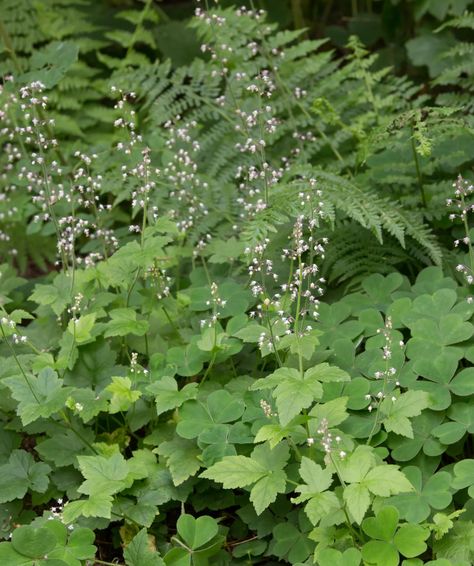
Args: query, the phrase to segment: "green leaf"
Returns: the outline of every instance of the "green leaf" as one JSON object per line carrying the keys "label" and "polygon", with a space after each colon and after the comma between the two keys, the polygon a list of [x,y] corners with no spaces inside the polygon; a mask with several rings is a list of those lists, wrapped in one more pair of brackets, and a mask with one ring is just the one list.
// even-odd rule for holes
{"label": "green leaf", "polygon": [[469,495],[474,498],[474,459],[465,459],[455,464],[453,469],[454,473],[454,477],[452,483],[452,487],[458,490],[464,488],[469,487]]}
{"label": "green leaf", "polygon": [[250,500],[253,504],[257,515],[260,515],[270,504],[274,502],[278,494],[285,492],[286,484],[286,474],[281,470],[276,470],[269,473],[260,479],[253,487],[250,494]]}
{"label": "green leaf", "polygon": [[429,406],[429,394],[423,391],[409,391],[399,396],[395,401],[388,400],[384,401],[389,405],[389,415],[383,419],[383,425],[388,432],[393,432],[410,438],[414,438],[412,426],[408,418],[420,415],[423,410]]}
{"label": "green leaf", "polygon": [[53,283],[46,285],[40,284],[36,285],[34,291],[29,298],[40,305],[50,305],[55,314],[58,316],[63,312],[70,300],[71,296],[71,279],[62,273],[55,277]]}
{"label": "green leaf", "polygon": [[164,558],[166,566],[191,566],[191,555],[187,549],[181,548],[173,548],[168,552],[167,552]]}
{"label": "green leaf", "polygon": [[140,502],[147,503],[151,505],[159,506],[172,500],[177,501],[185,501],[189,491],[188,487],[184,486],[177,488],[174,484],[171,474],[164,462],[158,465],[153,472],[149,473],[145,481],[133,488],[134,494]]}
{"label": "green leaf", "polygon": [[304,501],[316,494],[321,493],[329,488],[332,483],[332,473],[328,468],[324,469],[318,464],[308,458],[303,456],[299,470],[300,475],[306,485],[296,487],[295,491],[302,494],[293,500],[293,501],[297,503]]}
{"label": "green leaf", "polygon": [[197,389],[198,387],[196,383],[191,383],[186,385],[180,390],[178,390],[178,384],[174,378],[167,376],[163,376],[157,381],[156,381],[147,387],[147,391],[151,393],[155,396],[155,403],[158,416],[159,415],[165,412],[179,407],[186,401],[191,400],[196,398],[198,392]]}
{"label": "green leaf", "polygon": [[389,438],[389,445],[392,450],[391,454],[394,459],[400,461],[408,461],[415,457],[422,449],[424,453],[435,455],[434,451],[435,449],[437,454],[441,454],[445,449],[432,435],[432,430],[443,421],[444,417],[438,413],[430,411],[424,411],[421,415],[413,419],[414,440],[400,437],[395,437]]}
{"label": "green leaf", "polygon": [[[57,548],[48,554],[52,558],[59,558],[64,560],[69,566],[76,565],[79,560],[93,560],[96,553],[96,548],[93,543],[95,539],[95,535],[94,532],[87,528],[75,527],[73,531],[70,533],[69,538],[65,547]],[[48,526],[51,522],[49,520],[46,526]]]}
{"label": "green leaf", "polygon": [[135,451],[134,450],[132,458],[128,459],[126,462],[129,472],[128,479],[135,480],[147,478],[157,470],[158,466],[155,455],[148,449],[139,449]]}
{"label": "green leaf", "polygon": [[164,562],[154,547],[154,545],[151,541],[146,529],[144,528],[139,531],[132,540],[125,548],[124,553],[125,562],[127,566],[165,566]]}
{"label": "green leaf", "polygon": [[418,467],[408,466],[403,471],[405,475],[414,487],[413,492],[401,493],[390,498],[390,503],[398,509],[402,518],[412,523],[420,523],[428,517],[432,509],[444,509],[450,504],[452,497],[450,489],[451,485],[451,476],[446,472],[438,472],[430,476],[422,486],[422,472]]}
{"label": "green leaf", "polygon": [[274,386],[273,396],[276,400],[276,404],[280,421],[283,426],[287,425],[290,421],[304,409],[310,407],[315,400],[322,398],[323,391],[321,383],[318,379],[319,373],[315,371],[311,374],[302,376],[298,370],[284,367],[276,370],[273,374],[262,380],[258,380],[252,387],[252,389],[268,388]]}
{"label": "green leaf", "polygon": [[[92,456],[78,456],[77,458],[81,472],[86,479],[78,488],[78,492],[91,496],[98,496],[103,497],[112,495],[120,491],[125,488],[130,487],[133,481],[130,476],[131,476],[129,467],[123,456],[119,453],[115,453],[108,457],[98,455]],[[100,504],[104,503],[101,499]]]}
{"label": "green leaf", "polygon": [[144,246],[142,246],[136,241],[130,242],[122,246],[106,261],[98,264],[97,269],[100,281],[103,281],[104,286],[112,285],[126,289],[132,283],[137,272],[151,267],[158,258],[162,259],[166,257],[163,247],[172,240],[169,236],[151,237],[146,234],[145,237]]}
{"label": "green leaf", "polygon": [[327,363],[323,363],[312,367],[308,369],[305,373],[305,379],[315,379],[324,383],[333,382],[341,382],[350,381],[350,377],[347,372],[335,366],[331,366]]}
{"label": "green leaf", "polygon": [[177,426],[177,433],[182,437],[188,439],[192,439],[210,431],[218,425],[235,421],[243,414],[245,407],[243,401],[237,399],[225,390],[219,390],[214,392],[209,395],[204,403],[197,401],[189,401],[185,403],[179,413],[180,419]]}
{"label": "green leaf", "polygon": [[470,338],[474,332],[473,324],[464,321],[461,315],[452,313],[442,316],[439,320],[427,319],[418,319],[411,325],[412,337],[407,344],[407,356],[414,361],[414,368],[422,375],[432,380],[445,383],[452,376],[448,373],[449,367],[455,367],[456,362],[463,356],[462,350],[452,346]]}
{"label": "green leaf", "polygon": [[63,510],[62,516],[64,521],[66,524],[74,522],[78,517],[101,517],[111,519],[112,504],[113,502],[112,496],[106,493],[96,493],[88,498],[75,501],[71,501],[67,502]]}
{"label": "green leaf", "polygon": [[318,561],[321,566],[359,566],[362,557],[360,551],[355,548],[349,548],[343,553],[335,549],[329,548],[324,548],[318,555]]}
{"label": "green leaf", "polygon": [[199,457],[201,453],[194,443],[176,436],[173,440],[161,443],[156,450],[158,454],[162,455],[165,459],[173,480],[173,485],[178,486],[198,471],[201,466],[201,461]]}
{"label": "green leaf", "polygon": [[209,260],[212,263],[229,263],[239,258],[244,253],[245,245],[242,241],[237,240],[234,236],[227,240],[213,239],[209,245],[209,250],[212,254]]}
{"label": "green leaf", "polygon": [[423,553],[428,548],[424,541],[431,535],[429,530],[418,525],[410,524],[403,524],[394,536],[394,544],[402,555],[408,558],[418,556]]}
{"label": "green leaf", "polygon": [[132,390],[132,381],[127,377],[112,377],[112,383],[107,386],[106,390],[113,394],[110,403],[109,411],[111,414],[123,411],[126,411],[140,398],[141,394],[139,390]]}
{"label": "green leaf", "polygon": [[196,519],[192,516],[188,514],[181,514],[177,522],[177,529],[180,536],[189,548],[196,550],[208,543],[218,534],[218,526],[216,520],[209,516],[204,515]]}
{"label": "green leaf", "polygon": [[64,42],[54,41],[48,43],[47,46],[34,52],[31,58],[31,67],[33,70],[23,75],[22,80],[26,82],[40,81],[48,88],[54,87],[63,77],[71,66],[77,61],[79,49],[75,43],[71,42]]}
{"label": "green leaf", "polygon": [[268,470],[271,471],[280,470],[284,468],[290,457],[290,452],[287,443],[283,442],[273,448],[272,448],[266,443],[255,447],[251,454],[251,458],[258,462]]}
{"label": "green leaf", "polygon": [[305,532],[303,532],[290,522],[285,521],[276,525],[272,531],[273,537],[271,548],[271,553],[275,555],[281,559],[285,558],[286,563],[294,564],[306,560],[313,550],[314,546],[308,538]]}
{"label": "green leaf", "polygon": [[455,563],[458,562],[463,566],[474,563],[474,547],[473,543],[474,537],[474,523],[471,521],[457,521],[449,533],[440,540],[435,542],[434,547],[435,555],[439,558],[445,558],[450,560]]}
{"label": "green leaf", "polygon": [[364,485],[375,495],[386,497],[397,494],[401,492],[407,492],[414,491],[414,487],[409,481],[403,473],[399,471],[398,466],[386,464],[384,465],[377,466],[368,472],[363,481]]}
{"label": "green leaf", "polygon": [[253,442],[258,443],[268,441],[271,449],[278,445],[283,439],[290,437],[294,439],[298,438],[305,439],[307,436],[307,432],[301,425],[291,424],[285,427],[277,423],[275,424],[263,425],[258,431]]}
{"label": "green leaf", "polygon": [[463,514],[466,510],[461,509],[447,515],[443,513],[436,513],[433,517],[433,528],[435,535],[435,539],[439,540],[453,528],[454,524],[453,520]]}
{"label": "green leaf", "polygon": [[382,541],[370,541],[362,547],[362,557],[368,564],[378,566],[399,566],[399,555],[397,551],[392,545]]}
{"label": "green leaf", "polygon": [[56,538],[50,530],[45,528],[37,528],[27,525],[14,530],[11,539],[13,548],[19,553],[30,558],[42,558],[56,546]]}
{"label": "green leaf", "polygon": [[319,345],[319,338],[318,340],[319,331],[312,330],[311,333],[300,336],[293,334],[285,335],[280,339],[278,349],[290,348],[290,353],[300,356],[307,360],[311,359],[317,346]]}
{"label": "green leaf", "polygon": [[361,526],[363,530],[369,537],[387,542],[391,542],[397,528],[399,517],[397,509],[391,506],[383,507],[377,514],[376,517],[371,517],[364,519]]}
{"label": "green leaf", "polygon": [[126,517],[128,521],[136,523],[139,526],[150,527],[156,518],[158,511],[157,506],[142,502],[135,503],[132,499],[120,496],[119,496],[114,499],[112,511],[112,516],[121,516]]}
{"label": "green leaf", "polygon": [[305,513],[315,527],[320,520],[327,516],[332,515],[340,508],[340,503],[335,493],[325,491],[332,485],[332,472],[327,468],[323,470],[322,467],[306,457],[303,457],[299,471],[301,477],[306,484],[298,486],[294,490],[301,495],[291,500],[295,503],[308,502],[305,506]]}
{"label": "green leaf", "polygon": [[466,428],[464,424],[457,422],[446,422],[433,429],[432,434],[442,442],[442,443],[447,445],[456,443],[464,436],[466,432]]}
{"label": "green leaf", "polygon": [[52,469],[47,464],[40,462],[35,462],[31,454],[23,450],[13,450],[7,463],[0,466],[0,504],[17,499],[23,498],[29,489],[37,492],[44,493],[47,489],[49,482],[48,475]]}
{"label": "green leaf", "polygon": [[[242,340],[244,342],[257,343],[263,333],[266,337],[268,334],[268,329],[264,326],[258,324],[253,322],[245,326],[232,334],[234,336]],[[229,332],[229,329],[226,330]]]}
{"label": "green leaf", "polygon": [[322,493],[313,495],[308,501],[305,506],[305,512],[312,524],[315,526],[322,520],[328,517],[334,517],[336,513],[340,510],[341,506],[340,502],[337,496],[334,492],[327,491]]}
{"label": "green leaf", "polygon": [[67,405],[76,412],[83,422],[86,423],[101,412],[107,412],[109,407],[108,396],[104,389],[99,395],[93,389],[85,388],[78,388],[72,390],[69,398],[67,402]]}
{"label": "green leaf", "polygon": [[376,460],[372,448],[368,446],[359,445],[351,454],[339,463],[342,477],[346,483],[360,482],[371,468],[375,466]]}
{"label": "green leaf", "polygon": [[[238,315],[247,311],[251,301],[251,296],[250,292],[234,281],[226,281],[218,286],[218,294],[220,298],[226,302],[224,306],[219,308],[219,318],[225,318]],[[210,286],[204,287],[195,287],[187,289],[185,292],[191,299],[190,308],[194,311],[204,311],[209,310],[212,298],[210,288]]]}
{"label": "green leaf", "polygon": [[16,552],[13,548],[10,542],[2,542],[0,545],[0,559],[1,563],[6,564],[10,566],[33,566],[34,564],[33,560],[29,560],[22,555]]}
{"label": "green leaf", "polygon": [[149,325],[147,321],[143,320],[137,320],[137,314],[132,308],[121,308],[110,311],[111,320],[107,323],[104,337],[123,336],[130,334],[142,336],[148,331]]}
{"label": "green leaf", "polygon": [[218,462],[200,474],[200,477],[213,480],[217,482],[222,483],[224,488],[231,489],[248,486],[262,478],[268,473],[266,467],[253,459],[245,456],[227,456],[222,461]]}
{"label": "green leaf", "polygon": [[276,498],[277,494],[285,492],[286,482],[286,475],[283,470],[289,457],[288,447],[282,443],[272,450],[266,442],[254,448],[250,458],[245,456],[227,456],[206,470],[200,476],[223,484],[224,488],[230,489],[249,486],[255,484],[251,490],[250,498],[258,515],[262,513]]}
{"label": "green leaf", "polygon": [[[407,41],[406,46],[407,52],[411,62],[417,66],[427,65],[431,77],[436,77],[445,69],[449,62],[443,55],[454,45],[454,39],[451,34],[445,32],[444,34],[423,33]],[[437,4],[429,2],[430,7]]]}
{"label": "green leaf", "polygon": [[77,458],[79,465],[81,471],[86,480],[81,486],[80,491],[89,495],[107,493],[111,494],[121,490],[126,484],[126,480],[129,470],[125,460],[121,454],[114,453],[108,457],[99,455],[89,456],[78,456]]}
{"label": "green leaf", "polygon": [[392,406],[391,412],[406,417],[412,417],[420,415],[423,410],[429,406],[429,395],[422,391],[408,391],[399,396]]}
{"label": "green leaf", "polygon": [[201,351],[196,344],[190,343],[185,346],[171,347],[167,353],[167,362],[172,366],[176,366],[176,374],[186,377],[194,376],[202,370],[204,361],[208,360],[208,353]]}
{"label": "green leaf", "polygon": [[370,505],[370,496],[369,491],[363,484],[355,483],[344,488],[343,497],[349,511],[352,515],[357,523],[360,524]]}
{"label": "green leaf", "polygon": [[77,344],[81,344],[91,339],[91,331],[94,326],[96,318],[96,313],[90,313],[92,314],[83,315],[76,319],[72,318],[68,324],[68,330],[73,336]]}
{"label": "green leaf", "polygon": [[30,375],[20,375],[3,380],[12,391],[13,398],[19,402],[18,408],[18,412],[24,425],[31,423],[41,417],[46,418],[63,409],[67,398],[70,392],[70,388],[63,387],[63,380],[58,378],[57,373],[50,368],[44,368],[37,377]]}
{"label": "green leaf", "polygon": [[328,427],[334,427],[345,421],[349,415],[346,410],[349,397],[339,397],[323,403],[316,404],[308,414],[312,417],[316,417],[317,421],[316,430],[320,427],[321,422],[324,418],[327,422]]}
{"label": "green leaf", "polygon": [[456,395],[463,396],[470,396],[474,394],[474,368],[465,368],[456,375],[451,382],[450,387],[451,391]]}
{"label": "green leaf", "polygon": [[[84,443],[84,439],[91,444],[95,441],[95,436],[93,431],[76,425],[74,433],[72,430],[66,430],[61,433],[58,432],[53,436],[38,443],[35,448],[36,452],[44,459],[52,462],[59,467],[75,465],[77,456],[89,450]],[[77,437],[77,433],[81,434],[81,438]]]}

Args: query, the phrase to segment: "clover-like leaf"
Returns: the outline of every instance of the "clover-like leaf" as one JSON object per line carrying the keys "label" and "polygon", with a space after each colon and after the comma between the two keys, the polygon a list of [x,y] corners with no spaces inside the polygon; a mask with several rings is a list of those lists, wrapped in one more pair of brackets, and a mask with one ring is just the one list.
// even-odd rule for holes
{"label": "clover-like leaf", "polygon": [[399,517],[397,509],[391,506],[388,506],[381,509],[375,517],[365,518],[361,525],[364,532],[371,538],[389,542],[392,540],[397,528]]}
{"label": "clover-like leaf", "polygon": [[408,523],[403,525],[397,530],[399,516],[396,508],[389,506],[383,508],[373,517],[365,519],[362,523],[363,531],[373,539],[362,546],[362,556],[365,561],[376,566],[397,566],[399,562],[399,553],[408,558],[412,558],[421,554],[426,550],[427,546],[424,541],[429,537],[429,530],[418,525]]}
{"label": "clover-like leaf", "polygon": [[12,535],[12,546],[18,553],[31,558],[42,558],[55,548],[56,544],[56,538],[52,532],[48,529],[43,527],[35,528],[33,526],[25,525],[18,529],[15,529]]}
{"label": "clover-like leaf", "polygon": [[424,542],[429,536],[430,533],[428,529],[424,528],[419,525],[413,524],[403,524],[394,536],[394,543],[399,552],[404,556],[408,558],[412,558],[421,555],[426,549],[428,545]]}
{"label": "clover-like leaf", "polygon": [[454,477],[452,483],[452,487],[456,489],[462,489],[468,487],[468,490],[470,497],[474,497],[474,459],[465,459],[455,464],[453,469],[454,473]]}
{"label": "clover-like leaf", "polygon": [[322,566],[359,566],[362,558],[360,551],[355,548],[349,548],[342,552],[332,548],[324,548],[318,555],[318,563]]}
{"label": "clover-like leaf", "polygon": [[237,420],[243,413],[245,409],[245,405],[243,401],[233,396],[226,390],[219,390],[210,394],[204,402],[191,400],[186,402],[180,410],[179,415],[180,419],[177,426],[177,434],[184,438],[191,439],[201,437],[201,435],[222,424],[229,423]]}
{"label": "clover-like leaf", "polygon": [[420,523],[428,517],[432,509],[444,509],[450,504],[452,497],[450,489],[451,485],[451,477],[449,473],[445,472],[438,472],[430,476],[423,485],[422,478],[422,473],[419,468],[412,466],[407,466],[403,471],[406,476],[415,489],[411,492],[402,493],[392,496],[389,502],[398,509],[402,518],[412,523]]}
{"label": "clover-like leaf", "polygon": [[204,515],[199,517],[196,520],[192,515],[186,514],[181,514],[177,522],[177,529],[180,536],[190,549],[196,550],[208,543],[218,534],[218,526],[216,520],[209,516]]}

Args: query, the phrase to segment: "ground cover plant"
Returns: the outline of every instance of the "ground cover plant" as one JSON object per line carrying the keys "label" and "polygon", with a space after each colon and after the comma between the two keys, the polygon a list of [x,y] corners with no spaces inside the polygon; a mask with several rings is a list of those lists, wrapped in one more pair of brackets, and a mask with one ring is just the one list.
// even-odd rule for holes
{"label": "ground cover plant", "polygon": [[[363,22],[384,21],[404,12],[393,2],[353,2],[350,24],[334,25],[343,6],[328,7],[322,23],[311,24],[311,2],[281,3],[294,20],[275,22],[275,8],[198,3],[189,21],[155,2],[99,3],[80,0],[3,1],[0,19],[1,53],[0,338],[0,563],[15,566],[82,566],[98,564],[137,566],[277,565],[362,566],[470,566],[474,561],[474,404],[474,258],[472,246],[473,176],[472,60],[474,17],[469,1],[408,3],[411,26],[403,26],[403,63],[387,66],[390,33],[368,38]],[[164,44],[166,33],[173,33],[172,50]]]}

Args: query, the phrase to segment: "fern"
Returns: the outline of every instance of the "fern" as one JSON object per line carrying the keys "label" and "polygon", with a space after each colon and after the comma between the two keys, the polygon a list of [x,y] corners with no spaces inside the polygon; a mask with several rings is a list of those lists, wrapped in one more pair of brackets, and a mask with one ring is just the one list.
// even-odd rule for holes
{"label": "fern", "polygon": [[3,0],[0,16],[0,38],[1,42],[0,47],[0,75],[17,74],[24,71],[28,68],[29,57],[34,50],[34,46],[45,40],[44,35],[37,25],[36,12],[31,0]]}
{"label": "fern", "polygon": [[[169,123],[176,128],[192,123],[192,142],[196,144],[193,161],[198,182],[191,197],[203,212],[185,235],[189,242],[196,242],[205,234],[216,231],[224,237],[237,231],[250,244],[287,229],[290,221],[300,210],[297,194],[309,192],[307,179],[313,178],[324,194],[325,211],[336,237],[341,226],[354,231],[358,225],[367,247],[351,248],[357,261],[347,260],[356,279],[355,264],[366,265],[365,272],[376,269],[382,254],[382,241],[391,258],[384,264],[394,266],[412,252],[419,263],[442,263],[443,249],[426,223],[442,220],[444,208],[440,207],[452,177],[469,166],[470,158],[466,148],[472,140],[472,64],[469,58],[473,46],[467,41],[459,42],[445,57],[458,63],[436,79],[435,84],[462,84],[463,92],[444,92],[436,98],[405,77],[395,77],[390,68],[380,68],[377,54],[369,53],[359,39],[350,37],[346,56],[339,58],[321,41],[303,39],[301,31],[279,31],[261,15],[229,8],[211,10],[212,25],[207,25],[205,16],[191,19],[190,26],[204,45],[202,55],[190,64],[175,68],[170,61],[160,61],[154,35],[158,16],[151,0],[121,10],[85,0],[40,0],[34,3],[6,0],[10,9],[3,23],[4,47],[0,63],[10,69],[17,57],[23,73],[30,69],[33,52],[46,49],[55,41],[73,42],[79,49],[79,58],[48,94],[60,137],[67,153],[72,145],[86,148],[101,140],[103,186],[121,202],[127,199],[129,187],[121,186],[113,170],[117,160],[109,144],[118,137],[110,125],[116,117],[108,87],[112,85],[137,94],[137,124],[157,166],[167,169],[172,164],[166,147]],[[241,150],[249,135],[241,118],[254,112],[262,116],[262,97],[254,97],[248,85],[265,88],[263,75],[270,81],[267,117],[279,125],[274,131],[264,131],[260,125],[264,148],[253,154]],[[188,203],[174,201],[176,183],[170,175],[153,195],[151,205],[176,218],[187,214]],[[255,167],[262,172],[263,165],[276,175],[269,184],[266,174],[244,182],[236,173]],[[471,26],[470,16],[466,15],[445,24],[457,28]],[[331,268],[337,280],[343,281],[336,259]]]}
{"label": "fern", "polygon": [[330,241],[326,248],[323,274],[330,284],[342,284],[350,282],[351,287],[357,286],[367,275],[374,273],[388,274],[404,266],[416,270],[429,259],[425,257],[425,261],[417,261],[413,252],[415,246],[411,246],[406,250],[401,249],[394,238],[387,237],[382,245],[370,231],[361,229],[357,223],[353,222],[337,223],[334,231],[330,235]]}
{"label": "fern", "polygon": [[[172,71],[169,63],[144,67],[128,77],[128,82],[142,97],[147,115],[144,120],[151,130],[180,115],[201,125],[199,167],[202,174],[238,196],[234,171],[250,164],[249,157],[235,150],[239,120],[235,113],[237,106],[250,112],[252,105],[235,71],[257,79],[262,69],[272,69],[276,88],[270,104],[281,125],[266,149],[266,159],[275,166],[292,148],[298,148],[298,158],[290,171],[296,171],[303,165],[310,176],[316,178],[337,218],[349,218],[372,232],[380,242],[392,237],[391,242],[398,241],[402,249],[417,246],[425,250],[425,257],[436,263],[441,263],[442,251],[435,237],[424,223],[423,215],[411,210],[417,203],[412,199],[407,209],[400,209],[400,202],[419,191],[420,177],[416,170],[412,147],[427,158],[432,150],[433,139],[447,140],[462,123],[455,108],[423,107],[427,97],[418,96],[419,88],[409,80],[392,76],[389,69],[373,70],[377,56],[369,54],[356,38],[349,42],[350,57],[338,62],[330,51],[320,51],[324,41],[300,41],[300,32],[276,32],[262,21],[235,15],[233,9],[213,12],[226,23],[209,28],[200,18],[191,23],[209,50],[218,50],[225,44],[227,65],[231,70],[223,80],[218,62],[197,60],[191,65]],[[295,212],[295,195],[300,188],[288,173],[286,182],[273,188],[266,209],[245,221],[243,236],[249,244],[276,232]],[[312,143],[291,142],[295,133],[303,135],[311,129],[314,136]],[[423,175],[437,171],[437,159],[435,154],[429,164],[423,163]],[[256,38],[254,53],[250,56],[248,47],[249,37]],[[376,163],[382,159],[384,169],[382,177]],[[239,212],[234,206],[232,213],[236,219]],[[296,88],[306,93],[296,97]],[[426,179],[425,183],[434,189],[435,185]],[[224,101],[222,105],[215,105],[218,98]],[[413,97],[419,97],[414,109]]]}

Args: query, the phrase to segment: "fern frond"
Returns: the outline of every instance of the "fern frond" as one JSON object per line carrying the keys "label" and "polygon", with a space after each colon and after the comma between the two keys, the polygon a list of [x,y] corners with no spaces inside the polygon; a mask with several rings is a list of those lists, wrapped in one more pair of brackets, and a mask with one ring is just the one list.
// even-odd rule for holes
{"label": "fern frond", "polygon": [[474,13],[467,11],[460,16],[450,19],[443,24],[434,31],[438,32],[449,27],[460,28],[465,28],[474,30]]}

